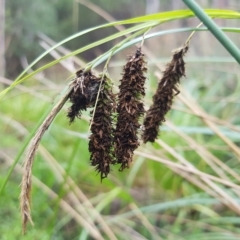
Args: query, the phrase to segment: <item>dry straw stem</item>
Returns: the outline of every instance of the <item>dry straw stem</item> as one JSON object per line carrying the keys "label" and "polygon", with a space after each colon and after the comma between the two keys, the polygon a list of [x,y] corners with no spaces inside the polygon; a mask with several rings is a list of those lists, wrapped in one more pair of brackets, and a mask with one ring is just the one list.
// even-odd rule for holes
{"label": "dry straw stem", "polygon": [[112,230],[107,224],[102,216],[97,209],[95,209],[93,205],[79,187],[73,180],[70,176],[67,176],[67,174],[63,168],[58,162],[47,150],[42,147],[39,148],[39,149],[45,160],[50,166],[55,175],[59,182],[61,182],[64,184],[63,186],[66,191],[70,189],[71,189],[66,197],[72,201],[71,206],[75,205],[75,207],[76,211],[80,213],[82,217],[86,220],[98,231],[99,231],[95,224],[94,225],[95,220],[98,223],[109,238],[109,239],[118,240],[112,231]]}
{"label": "dry straw stem", "polygon": [[165,116],[171,108],[173,101],[174,96],[178,94],[179,92],[177,85],[180,81],[181,77],[185,76],[185,63],[183,58],[187,51],[189,47],[188,42],[180,48],[174,51],[173,57],[170,63],[167,64],[166,69],[163,73],[163,75],[159,83],[155,94],[153,97],[153,103],[150,107],[146,114],[143,125],[144,125],[144,129],[142,137],[144,143],[149,142],[154,142],[158,135],[160,125],[165,121]]}
{"label": "dry straw stem", "polygon": [[198,177],[208,178],[209,179],[222,184],[233,189],[240,190],[240,186],[231,182],[227,180],[222,179],[200,171],[193,166],[187,166],[167,160],[156,156],[159,153],[157,152],[156,151],[156,155],[146,153],[138,151],[135,152],[135,154],[140,156],[145,157],[152,160],[159,162],[167,166],[172,168],[177,169],[180,171],[186,172],[186,173],[194,175]]}
{"label": "dry straw stem", "polygon": [[[129,220],[127,221],[120,221],[116,222],[117,227],[115,231],[116,232],[117,232],[119,236],[122,236],[124,232],[124,235],[126,239],[137,240],[148,240],[145,237],[138,232],[132,227],[129,226],[133,221],[130,222]],[[135,221],[132,225],[136,224]]]}
{"label": "dry straw stem", "polygon": [[[76,184],[69,176],[65,179],[64,177],[67,174],[58,162],[53,157],[44,147],[40,145],[39,147],[39,151],[43,158],[48,164],[54,173],[57,181],[62,182],[65,180],[64,185],[64,190],[71,189],[67,196],[67,199],[71,200],[71,206],[75,206],[77,212],[88,222],[98,231],[99,231],[93,222],[95,218],[97,223],[101,224],[103,230],[109,238],[115,240],[117,239],[114,234],[101,215],[94,207],[78,186]],[[11,126],[24,135],[28,133],[26,129],[19,123],[13,120],[8,118],[6,120],[7,124],[11,120]],[[85,224],[83,224],[80,218],[75,213],[72,216],[76,221],[86,228]],[[66,211],[64,206],[61,205],[64,211]],[[70,211],[67,212],[71,215]],[[84,205],[80,202],[84,202]]]}
{"label": "dry straw stem", "polygon": [[[14,86],[18,89],[23,92],[26,92],[32,95],[37,98],[38,98],[47,102],[51,102],[51,98],[46,96],[45,95],[40,93],[40,92],[34,90],[34,89],[26,87],[22,85],[16,85],[18,86]],[[0,77],[0,83],[2,83],[6,84],[10,86],[12,84],[12,80],[2,77]]]}
{"label": "dry straw stem", "polygon": [[[233,176],[236,180],[240,181],[240,176],[234,170],[230,168],[214,155],[210,152],[203,146],[201,146],[193,139],[189,136],[190,135],[185,134],[168,121],[166,121],[166,125],[170,127],[173,130],[182,138],[188,143],[189,147],[193,149],[201,156],[203,160],[207,162],[216,173],[222,178],[228,179],[229,178],[225,175],[225,171],[226,172]],[[220,122],[217,118],[205,114],[200,112],[192,112],[193,108],[195,110],[199,108],[197,104],[193,107],[191,107],[191,104],[195,104],[192,98],[191,101],[190,101],[186,99],[186,93],[183,95],[178,95],[179,99],[188,106],[192,109],[190,113],[191,113],[202,118],[211,122],[213,122],[213,121],[226,126],[226,122],[224,121]],[[236,130],[233,125],[229,124],[227,124],[228,127]],[[180,90],[184,92],[184,89]]]}
{"label": "dry straw stem", "polygon": [[[72,204],[70,204],[66,201],[61,199],[60,202],[60,207],[69,215],[80,225],[83,226],[90,231],[90,235],[95,239],[102,239],[100,233],[93,229],[91,227],[80,214],[76,212],[74,208],[73,209]],[[57,199],[59,197],[53,191],[35,177],[33,175],[33,183],[42,191],[46,193],[49,197],[53,199]],[[6,161],[6,164],[11,165],[13,162],[13,160],[3,152],[1,150],[0,153],[0,157]],[[18,173],[22,173],[23,169],[18,163],[15,168],[15,169]],[[109,239],[116,239],[116,237],[110,237],[109,235]],[[57,167],[58,163],[56,161],[55,165]],[[192,175],[186,174],[190,177]],[[180,173],[184,173],[181,171],[180,169]],[[64,175],[64,172],[60,173]],[[82,194],[76,194],[79,196]],[[87,198],[86,201],[90,201]],[[55,166],[54,168],[53,170],[55,170]],[[120,222],[116,223],[119,224],[119,223]]]}
{"label": "dry straw stem", "polygon": [[[240,208],[236,201],[217,185],[210,180],[212,179],[217,180],[217,182],[220,182],[226,185],[226,181],[221,181],[221,179],[218,179],[210,175],[201,172],[189,165],[182,166],[178,166],[178,164],[172,162],[152,155],[153,154],[148,154],[140,152],[136,152],[138,155],[146,157],[152,160],[160,162],[164,164],[174,171],[179,173],[182,171],[180,175],[188,180],[205,191],[212,196],[216,198],[225,205],[237,213],[240,214]],[[199,180],[190,175],[191,174],[186,175],[187,172],[191,173],[192,172],[195,176],[199,176],[200,178]],[[176,153],[174,153],[175,157],[179,160],[181,160],[181,156]],[[239,189],[239,186],[235,185],[234,189]],[[230,183],[231,184],[227,184],[227,186],[233,185]]]}
{"label": "dry straw stem", "polygon": [[[221,232],[224,234],[229,234],[233,235],[234,233],[234,238],[237,237],[240,239],[240,234],[235,232],[231,231],[231,229],[226,229],[225,225],[221,225],[217,226],[212,225],[211,223],[201,222],[197,220],[194,220],[183,218],[179,221],[184,224],[189,224],[190,227],[194,226],[202,229],[206,232],[207,231],[217,232]],[[169,221],[174,222],[177,220],[179,220],[179,216],[174,216],[166,214],[161,214],[161,219]],[[208,207],[206,207],[207,211],[210,210],[209,212],[212,212],[212,216],[214,216],[218,217],[219,215],[217,212],[212,209],[211,209]],[[194,206],[197,211],[201,210],[197,207]],[[181,240],[186,240],[186,238],[182,238]],[[176,238],[172,238],[172,239],[177,240]],[[202,205],[201,207],[203,207]]]}
{"label": "dry straw stem", "polygon": [[[65,182],[63,183],[64,179],[64,176],[66,176],[66,174],[64,171],[59,173],[58,168],[57,162],[49,152],[40,144],[38,150],[41,155],[53,172],[57,181],[61,183],[61,181],[64,185],[64,190],[68,191],[68,190],[73,188],[73,186],[76,187],[76,185],[72,180],[70,185],[67,178],[66,184]],[[77,206],[78,206],[77,209],[80,214],[94,227],[95,226],[92,219],[90,217],[86,210],[87,208],[83,206],[79,200],[78,200],[77,196],[81,196],[81,192],[75,195],[73,191],[69,191],[67,197],[67,199],[71,200],[72,205]],[[0,118],[2,120],[10,126],[17,132],[22,136],[26,136],[28,133],[27,129],[21,124],[18,122],[5,116],[1,115]],[[6,157],[6,160],[12,162],[12,160],[6,156],[6,153],[4,156],[4,153],[0,151],[0,156],[1,154],[5,160]],[[85,198],[81,200],[85,203],[86,199],[87,198]]]}
{"label": "dry straw stem", "polygon": [[[238,203],[230,196],[217,185],[214,183],[213,183],[211,179],[203,177],[201,177],[201,180],[210,187],[217,193],[219,197],[218,198],[221,202],[240,215],[240,207]],[[160,146],[167,150],[167,151],[184,165],[189,168],[192,169],[196,169],[195,167],[184,158],[168,145],[161,140],[160,139],[156,141]]]}
{"label": "dry straw stem", "polygon": [[29,221],[33,224],[31,217],[31,189],[32,183],[31,179],[32,171],[32,167],[37,148],[38,148],[40,141],[43,135],[50,125],[57,114],[61,109],[69,97],[69,95],[72,89],[70,86],[69,88],[65,94],[54,107],[42,124],[37,131],[30,144],[27,151],[26,156],[23,167],[24,169],[21,186],[22,186],[21,190],[20,199],[20,204],[22,219],[22,225],[23,233],[27,232],[26,231],[26,226],[28,221]]}
{"label": "dry straw stem", "polygon": [[[89,234],[95,239],[99,240],[103,240],[103,238],[101,234],[97,228],[96,229],[87,222],[85,218],[80,215],[68,202],[62,199],[61,199],[59,204],[63,211],[70,216],[81,226],[88,230]],[[57,197],[60,197],[51,189],[43,183],[37,178],[33,176],[33,181],[36,186],[43,192],[47,195],[54,200],[59,198]],[[0,151],[0,156],[5,160],[7,165],[12,165],[14,161],[7,155],[4,152]],[[19,173],[24,173],[24,169],[18,164],[17,164],[14,170],[18,172]],[[115,239],[117,238],[112,238]]]}
{"label": "dry straw stem", "polygon": [[185,108],[175,106],[172,108],[178,111],[193,115],[198,117],[203,118],[212,122],[223,126],[232,130],[240,133],[240,128],[234,125],[229,122],[218,118],[214,116],[208,115],[204,115],[204,113],[194,113],[190,110],[185,109]]}
{"label": "dry straw stem", "polygon": [[[49,45],[49,46],[45,48],[43,48],[47,50],[52,47],[56,45],[58,43],[56,42],[48,36],[43,33],[39,33],[37,34],[40,39],[40,45],[42,41],[43,43],[44,41],[45,45]],[[55,54],[51,54],[51,53],[55,51],[59,54],[61,54],[60,58],[61,57],[64,55],[70,54],[72,51],[69,50],[61,45],[62,46],[58,46],[55,50],[53,50],[48,54],[50,54],[56,59],[59,59],[59,57],[56,57]],[[75,65],[79,66],[80,67],[78,68],[83,67],[87,64],[85,62],[76,56],[70,56],[72,57],[67,59],[67,60]],[[64,63],[63,66],[64,67],[67,69],[67,68]]]}
{"label": "dry straw stem", "polygon": [[[61,65],[71,73],[76,71],[75,67],[73,63],[70,59],[63,59],[58,63]],[[51,50],[49,54],[55,59],[60,59],[62,57],[61,54],[57,53],[59,52],[55,50]],[[48,50],[53,46],[51,46],[47,43],[44,41],[40,40],[39,43],[39,44],[43,49]]]}
{"label": "dry straw stem", "polygon": [[134,202],[132,202],[129,206],[132,210],[133,212],[136,216],[141,222],[143,225],[149,232],[152,236],[153,239],[158,240],[162,240],[162,239],[159,235],[155,228],[149,221],[146,216],[145,216]]}
{"label": "dry straw stem", "polygon": [[123,70],[123,76],[120,81],[117,110],[118,115],[114,139],[115,145],[114,145],[117,161],[117,163],[121,164],[120,171],[124,170],[125,168],[129,168],[130,164],[132,161],[134,151],[139,145],[138,135],[138,131],[141,126],[139,122],[140,118],[144,113],[144,105],[142,99],[145,94],[144,86],[146,78],[144,74],[147,70],[145,61],[144,60],[144,55],[139,47],[134,54],[130,57]]}
{"label": "dry straw stem", "polygon": [[181,138],[185,140],[190,147],[198,153],[198,154],[212,169],[214,171],[222,178],[228,180],[230,180],[229,179],[225,173],[228,173],[233,176],[236,180],[240,181],[240,177],[237,172],[236,172],[223,162],[214,155],[203,146],[198,144],[195,140],[188,135],[181,131],[171,123],[168,121],[167,120],[166,125],[178,134]]}
{"label": "dry straw stem", "polygon": [[[218,128],[214,123],[210,121],[206,118],[202,117],[203,122],[205,122],[216,134],[217,135],[231,148],[236,155],[239,155],[239,148],[228,138],[221,133]],[[232,175],[235,179],[239,181],[239,174],[225,164],[213,155],[214,154],[209,153],[208,156],[208,157],[212,158],[212,160],[220,166],[223,170]],[[189,100],[187,101],[186,97],[181,96],[180,98],[194,113],[199,114],[203,116],[204,114],[207,118],[208,115],[199,105],[195,103],[193,99],[191,99],[191,104],[189,104]],[[222,177],[226,179],[228,179],[225,174],[222,174]],[[239,196],[239,192],[237,191],[235,191],[238,196]],[[198,146],[198,148],[203,149],[203,147]],[[187,95],[185,94],[184,94],[185,96]]]}
{"label": "dry straw stem", "polygon": [[179,96],[180,100],[195,114],[200,116],[202,120],[222,141],[226,143],[226,144],[236,155],[239,161],[240,161],[240,150],[238,146],[220,131],[216,125],[210,120],[208,120],[211,115],[210,115],[203,110],[196,102],[195,104],[195,100],[189,96],[188,95],[185,91],[184,94],[184,95]]}

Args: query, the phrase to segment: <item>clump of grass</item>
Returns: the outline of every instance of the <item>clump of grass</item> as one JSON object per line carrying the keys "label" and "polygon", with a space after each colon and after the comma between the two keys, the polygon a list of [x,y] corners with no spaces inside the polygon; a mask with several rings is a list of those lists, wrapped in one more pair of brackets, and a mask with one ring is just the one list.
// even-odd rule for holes
{"label": "clump of grass", "polygon": [[175,95],[179,94],[179,90],[177,86],[183,76],[185,76],[185,67],[184,56],[188,50],[188,45],[187,43],[180,48],[174,51],[173,57],[171,61],[167,64],[166,69],[163,73],[163,75],[158,84],[157,90],[153,97],[153,103],[150,107],[146,114],[143,125],[144,125],[144,129],[142,137],[144,143],[149,142],[154,142],[158,135],[160,126],[165,120],[165,116],[171,108],[173,101]]}
{"label": "clump of grass", "polygon": [[146,78],[143,73],[147,70],[145,61],[144,60],[144,55],[139,47],[134,54],[130,57],[123,70],[123,75],[119,88],[117,112],[118,114],[116,128],[114,137],[115,145],[114,144],[117,161],[117,163],[121,164],[120,171],[124,170],[125,168],[129,168],[130,164],[132,160],[134,150],[139,146],[138,131],[141,125],[139,122],[140,118],[145,112],[143,103],[142,98],[145,94],[144,86]]}
{"label": "clump of grass", "polygon": [[96,167],[96,169],[101,175],[101,179],[106,178],[110,170],[110,165],[116,163],[113,148],[113,116],[112,114],[114,110],[115,104],[115,97],[112,91],[112,87],[109,78],[104,74],[100,79],[102,83],[101,87],[97,101],[95,112],[93,110],[93,116],[91,126],[91,131],[92,133],[90,137],[89,146],[89,152],[91,153],[90,157],[91,165]]}
{"label": "clump of grass", "polygon": [[71,107],[69,109],[67,116],[71,124],[74,121],[76,117],[79,118],[81,117],[81,113],[82,111],[87,109],[87,107],[93,107],[94,104],[96,100],[96,98],[100,83],[100,79],[96,77],[96,76],[92,74],[91,70],[87,71],[84,71],[84,69],[80,69],[82,70],[77,71],[75,80],[70,84],[74,87],[73,88],[69,98],[71,103],[72,103]]}

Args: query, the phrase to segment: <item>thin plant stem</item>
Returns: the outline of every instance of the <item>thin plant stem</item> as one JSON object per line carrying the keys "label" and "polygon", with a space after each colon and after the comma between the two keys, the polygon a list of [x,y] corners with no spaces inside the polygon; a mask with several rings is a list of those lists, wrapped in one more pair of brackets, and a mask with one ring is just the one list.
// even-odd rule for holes
{"label": "thin plant stem", "polygon": [[188,38],[185,44],[188,45],[193,36],[197,30],[199,28],[203,25],[202,21],[196,28],[197,29],[193,31]]}
{"label": "thin plant stem", "polygon": [[236,60],[240,65],[240,51],[237,47],[223,32],[217,25],[204,11],[194,0],[182,0],[188,7],[188,8],[194,12],[194,13],[203,23],[209,30],[225,48]]}

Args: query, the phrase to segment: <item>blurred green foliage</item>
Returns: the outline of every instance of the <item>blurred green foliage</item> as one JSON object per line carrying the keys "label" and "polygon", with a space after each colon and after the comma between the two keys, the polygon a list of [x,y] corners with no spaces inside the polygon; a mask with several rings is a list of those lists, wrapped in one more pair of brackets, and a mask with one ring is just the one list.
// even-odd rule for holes
{"label": "blurred green foliage", "polygon": [[[20,61],[21,56],[26,56],[29,62],[33,61],[43,50],[36,42],[38,41],[37,33],[41,32],[58,42],[78,31],[91,27],[104,23],[104,19],[87,8],[74,1],[56,0],[38,0],[34,1],[22,0],[6,0],[6,47],[6,61],[7,63],[6,76],[10,78],[16,77],[21,71],[22,67]],[[128,18],[136,15],[140,15],[143,11],[144,1],[142,0],[138,2],[138,9],[131,4],[129,9],[129,4],[127,0],[111,3],[113,2],[109,0],[107,1],[92,1],[94,2],[114,15],[118,19]],[[91,42],[94,39],[99,39],[114,32],[112,29],[104,29],[104,30],[87,35],[81,38],[81,41],[77,40],[74,40],[65,45],[72,50]],[[122,11],[121,12],[121,8],[126,10]],[[91,59],[86,55],[87,59]]]}

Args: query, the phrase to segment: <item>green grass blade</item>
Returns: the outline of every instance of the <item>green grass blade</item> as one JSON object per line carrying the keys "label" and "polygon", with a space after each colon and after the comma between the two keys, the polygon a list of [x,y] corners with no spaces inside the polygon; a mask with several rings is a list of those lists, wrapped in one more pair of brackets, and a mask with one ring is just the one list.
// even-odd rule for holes
{"label": "green grass blade", "polygon": [[[57,64],[58,63],[63,60],[70,57],[78,54],[93,48],[94,47],[98,46],[107,42],[136,31],[156,25],[156,22],[153,22],[149,23],[144,23],[130,28],[112,35],[81,48],[66,55],[45,65],[34,71],[22,78],[18,78],[7,88],[4,91],[0,92],[0,99],[3,98],[6,93],[12,89],[18,84],[23,82],[37,73]],[[42,54],[38,59],[39,60],[49,52],[49,50],[45,52],[46,54]],[[51,50],[55,48],[55,47],[60,45],[58,44],[51,48]],[[29,65],[33,67],[33,64]]]}
{"label": "green grass blade", "polygon": [[240,51],[237,47],[223,32],[207,14],[194,0],[182,0],[194,13],[204,24],[209,30],[218,40],[226,49],[236,60],[240,65]]}
{"label": "green grass blade", "polygon": [[[53,50],[59,46],[63,45],[63,44],[80,36],[95,30],[116,25],[121,24],[128,24],[145,22],[145,23],[150,21],[153,23],[147,23],[151,26],[155,25],[156,21],[159,21],[159,24],[164,22],[171,21],[184,18],[195,17],[191,10],[176,10],[178,11],[173,11],[161,13],[153,14],[149,15],[125,20],[106,24],[96,27],[85,30],[80,32],[65,39],[59,43],[52,47],[46,51],[41,55],[25,69],[13,83],[11,86],[0,93],[0,99],[3,98],[6,93],[19,83],[25,80],[26,78],[22,78],[27,71],[31,68],[45,56]],[[207,9],[206,12],[209,16],[216,18],[240,18],[240,13],[234,11],[226,10],[211,9]],[[27,76],[27,78],[32,76],[36,73],[43,70],[56,64],[62,60],[68,57],[73,56],[84,51],[80,49],[72,53],[50,63],[35,71]],[[108,38],[103,39],[98,41],[98,45],[90,45],[86,50],[94,47],[104,43],[111,40],[112,35]],[[119,37],[131,32],[131,28],[125,31],[121,31],[119,34]],[[138,28],[139,31],[142,28]],[[115,36],[117,39],[116,33]],[[144,26],[147,27],[147,25]]]}
{"label": "green grass blade", "polygon": [[[114,53],[112,53],[112,51],[105,53],[98,57],[98,60],[94,63],[93,68],[96,67],[106,60],[110,55],[110,54],[114,55],[119,52],[137,43],[142,41],[142,37],[139,37],[129,41],[114,51]],[[145,35],[145,40],[159,36],[161,36],[169,34],[179,33],[183,32],[200,31],[208,31],[208,29],[206,28],[182,28],[180,29],[173,29],[164,31],[160,31]],[[223,31],[230,32],[240,33],[240,28],[222,28]]]}
{"label": "green grass blade", "polygon": [[[176,10],[174,11],[164,12],[148,15],[138,17],[122,21],[116,22],[113,24],[130,24],[143,22],[150,21],[160,21],[158,20],[165,21],[170,21],[183,18],[188,18],[193,17],[195,16],[193,12],[189,10]],[[205,12],[210,16],[216,18],[240,18],[240,13],[230,10],[210,9],[206,9]]]}

